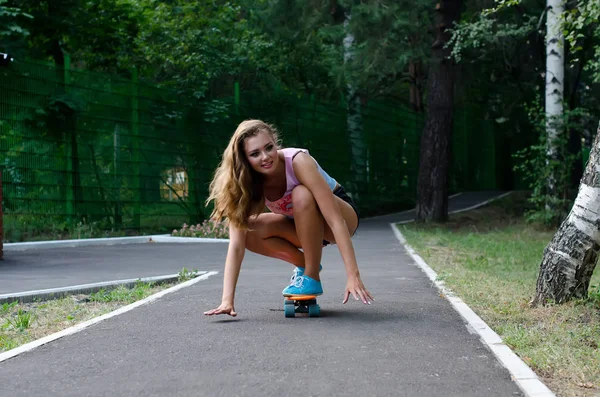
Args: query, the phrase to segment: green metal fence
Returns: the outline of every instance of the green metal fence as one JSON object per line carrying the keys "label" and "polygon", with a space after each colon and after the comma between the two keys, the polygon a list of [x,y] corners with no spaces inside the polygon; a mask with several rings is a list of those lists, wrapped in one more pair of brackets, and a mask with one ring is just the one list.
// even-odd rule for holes
{"label": "green metal fence", "polygon": [[[18,241],[52,237],[58,238],[63,230],[84,237],[101,230],[120,234],[132,231],[167,232],[187,222],[200,222],[209,212],[204,206],[208,186],[222,151],[239,122],[248,118],[259,118],[275,124],[281,130],[284,145],[306,147],[325,169],[351,191],[364,215],[404,209],[414,204],[418,166],[419,138],[424,122],[423,117],[398,103],[371,101],[363,107],[362,117],[365,137],[366,170],[362,176],[354,172],[350,143],[346,131],[346,109],[344,104],[325,104],[313,99],[279,92],[269,95],[240,90],[237,84],[231,88],[232,97],[219,99],[224,106],[184,112],[183,99],[172,92],[140,83],[134,73],[131,79],[74,70],[67,63],[64,69],[40,63],[14,62],[8,67],[0,68],[0,163],[3,167],[5,240]],[[473,123],[465,112],[456,119],[451,183],[453,189],[495,189],[494,135],[491,124],[483,122]]]}

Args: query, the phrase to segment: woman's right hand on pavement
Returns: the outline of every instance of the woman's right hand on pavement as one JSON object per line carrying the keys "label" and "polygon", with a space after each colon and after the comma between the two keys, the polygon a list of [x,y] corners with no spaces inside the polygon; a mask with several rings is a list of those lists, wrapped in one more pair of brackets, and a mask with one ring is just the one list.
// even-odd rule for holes
{"label": "woman's right hand on pavement", "polygon": [[229,303],[223,302],[220,306],[214,309],[204,312],[204,315],[213,316],[211,315],[227,314],[233,317],[237,316],[237,313],[234,308],[233,304]]}

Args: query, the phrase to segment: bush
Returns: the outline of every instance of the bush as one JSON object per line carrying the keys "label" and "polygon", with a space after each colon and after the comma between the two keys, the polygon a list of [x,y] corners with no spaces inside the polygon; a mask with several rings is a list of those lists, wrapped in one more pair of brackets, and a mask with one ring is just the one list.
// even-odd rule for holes
{"label": "bush", "polygon": [[216,222],[212,220],[206,220],[201,224],[194,225],[188,226],[185,222],[180,230],[173,230],[171,236],[184,237],[195,237],[218,238],[229,238],[228,231],[228,224],[224,221],[220,222]]}

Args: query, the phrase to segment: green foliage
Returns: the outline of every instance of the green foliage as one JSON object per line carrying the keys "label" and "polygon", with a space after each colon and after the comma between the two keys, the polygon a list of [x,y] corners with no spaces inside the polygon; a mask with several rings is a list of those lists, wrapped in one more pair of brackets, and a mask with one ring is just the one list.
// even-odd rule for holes
{"label": "green foliage", "polygon": [[529,0],[521,2],[519,12],[508,6],[511,2],[504,1],[496,4],[501,7],[491,14],[487,9],[480,8],[484,3],[467,2],[461,21],[451,29],[451,37],[447,45],[450,50],[452,59],[458,62],[462,75],[466,77],[457,86],[457,102],[476,103],[481,104],[487,118],[501,125],[498,130],[502,135],[499,141],[504,141],[503,145],[506,151],[514,151],[532,143],[532,138],[527,127],[528,117],[521,104],[534,101],[539,95],[543,82],[542,72],[545,68],[544,47],[544,34],[538,27],[539,17],[543,12],[543,4]]}
{"label": "green foliage", "polygon": [[246,2],[245,8],[248,12],[248,25],[263,37],[269,38],[259,46],[255,46],[256,51],[249,54],[250,64],[256,68],[256,72],[244,71],[247,79],[254,75],[265,81],[265,89],[271,89],[315,94],[320,98],[336,98],[337,91],[332,89],[334,82],[331,75],[332,64],[326,46],[327,39],[322,33],[322,28],[329,25],[331,16],[328,11],[330,3],[319,0],[269,0],[260,2]]}
{"label": "green foliage", "polygon": [[182,282],[187,281],[194,278],[198,276],[199,271],[197,269],[189,270],[185,267],[183,267],[181,271],[178,274],[178,282]]}
{"label": "green foliage", "polygon": [[18,346],[18,343],[13,339],[5,335],[0,334],[0,351],[7,351],[12,349]]}
{"label": "green foliage", "polygon": [[588,301],[597,308],[600,309],[600,285],[591,285],[588,294]]}
{"label": "green foliage", "polygon": [[[268,55],[267,63],[270,72],[276,76],[283,76],[284,83],[290,88],[316,94],[321,98],[337,99],[346,89],[346,84],[350,82],[369,98],[395,93],[409,81],[408,63],[423,61],[427,58],[431,41],[428,26],[433,6],[429,1],[388,1],[368,2],[311,0],[303,1],[272,0],[265,3],[264,10],[256,12],[262,22],[257,26],[276,40],[277,50]],[[353,40],[352,45],[344,44],[351,36]],[[336,91],[331,90],[332,85],[336,87]]]}
{"label": "green foliage", "polygon": [[355,36],[355,47],[352,62],[344,63],[344,72],[347,81],[352,81],[368,93],[369,98],[384,94],[392,94],[397,92],[401,85],[409,82],[411,78],[408,73],[408,67],[411,62],[427,62],[430,55],[431,43],[434,37],[430,32],[430,27],[434,10],[434,4],[429,1],[394,1],[360,2],[348,1],[341,2],[351,13],[352,17],[347,30]]}
{"label": "green foliage", "polygon": [[102,233],[98,227],[98,225],[96,222],[88,223],[84,220],[77,223],[70,231],[70,236],[75,239],[82,239],[98,237],[102,236]]}
{"label": "green foliage", "polygon": [[523,2],[523,0],[494,0],[495,6],[491,8],[483,10],[482,14],[485,15],[489,15],[497,12],[506,8],[521,5]]}
{"label": "green foliage", "polygon": [[[138,2],[143,9],[142,17],[145,21],[136,40],[137,49],[142,67],[141,75],[158,82],[164,87],[171,87],[190,94],[197,99],[205,98],[209,90],[223,95],[222,87],[212,86],[220,78],[237,74],[241,71],[243,66],[248,65],[257,51],[261,51],[270,45],[265,37],[256,34],[251,30],[238,1],[199,2],[194,0],[180,0],[169,2],[154,0],[142,0]],[[230,96],[231,86],[227,86],[226,93]]]}
{"label": "green foliage", "polygon": [[[571,181],[571,173],[574,162],[581,159],[581,153],[570,153],[568,149],[568,139],[565,133],[561,134],[553,145],[558,150],[553,156],[549,156],[549,146],[546,125],[547,121],[542,105],[537,102],[527,108],[533,130],[537,132],[539,138],[538,143],[517,152],[514,157],[519,160],[514,170],[520,171],[529,183],[532,193],[529,202],[533,205],[533,209],[528,212],[527,220],[550,226],[557,226],[564,218],[570,209],[572,202],[572,198],[569,192]],[[580,134],[586,119],[591,117],[587,109],[577,108],[572,110],[566,109],[561,117],[549,121],[557,125],[564,131],[574,130]],[[554,178],[555,186],[555,192],[549,192],[548,183],[549,178]]]}
{"label": "green foliage", "polygon": [[5,314],[7,313],[16,306],[18,305],[18,302],[16,301],[9,303],[3,303],[0,307],[0,314]]}
{"label": "green foliage", "polygon": [[[476,9],[471,2],[464,19],[454,28],[450,45],[454,59],[462,61],[463,67],[473,72],[466,93],[470,99],[477,99],[486,104],[489,117],[503,124],[506,137],[513,142],[511,151],[515,153],[520,146],[528,148],[517,152],[515,157],[525,162],[517,167],[526,177],[534,191],[532,200],[536,208],[528,218],[547,224],[555,224],[565,215],[570,203],[568,188],[571,180],[572,164],[580,157],[573,145],[568,144],[568,135],[574,132],[590,144],[594,129],[587,125],[597,114],[598,91],[591,85],[591,80],[598,77],[592,73],[598,57],[593,55],[599,45],[600,35],[597,31],[598,3],[579,1],[566,4],[567,10],[564,15],[563,32],[566,36],[565,57],[572,65],[565,68],[564,87],[564,114],[558,121],[564,134],[558,141],[552,144],[560,149],[555,158],[548,158],[548,144],[545,140],[546,120],[539,104],[543,99],[540,94],[544,91],[546,63],[545,39],[546,29],[544,24],[546,15],[545,4],[529,0],[500,0],[488,9]],[[544,186],[552,175],[556,175],[558,187],[551,192]],[[534,102],[535,112],[522,104]],[[528,123],[535,128],[526,128]],[[547,209],[556,206],[554,210]]]}
{"label": "green foliage", "polygon": [[502,51],[506,53],[512,53],[518,50],[521,42],[525,39],[533,32],[535,32],[538,21],[534,15],[523,15],[520,21],[500,21],[492,17],[489,14],[483,13],[478,17],[471,21],[461,21],[452,31],[452,36],[447,45],[451,50],[451,56],[458,62],[463,61],[463,52],[470,51],[469,62],[475,62],[486,58],[495,54],[496,51]]}
{"label": "green foliage", "polygon": [[100,0],[96,1],[76,0],[54,0],[48,1],[20,0],[21,9],[33,17],[21,23],[30,33],[27,45],[21,52],[39,59],[51,59],[60,63],[64,51],[70,53],[80,65],[90,69],[115,72],[127,72],[132,65],[131,55],[134,51],[134,43],[140,21],[139,7],[121,0]]}
{"label": "green foliage", "polygon": [[[119,230],[103,227],[103,222],[92,222],[88,223],[85,218],[77,223],[69,223],[63,213],[54,215],[49,214],[44,217],[34,214],[28,213],[24,210],[19,212],[11,211],[4,212],[5,242],[33,241],[48,240],[79,239],[96,238],[123,237],[127,233],[123,230]],[[43,186],[36,192],[32,193],[32,196],[39,193]]]}
{"label": "green foliage", "polygon": [[32,324],[36,317],[30,312],[22,310],[24,309],[19,309],[12,318],[8,320],[8,321],[13,328],[18,330],[23,331],[29,328]]}
{"label": "green foliage", "polygon": [[24,12],[19,8],[6,6],[9,0],[0,0],[0,37],[6,38],[12,36],[22,37],[29,35],[29,32],[25,29],[18,25],[17,20],[22,17],[27,18],[33,18],[32,16]]}
{"label": "green foliage", "polygon": [[[573,63],[581,61],[576,55],[581,55],[586,39],[589,43],[590,40],[596,41],[600,40],[600,3],[597,1],[585,1],[581,0],[571,9],[566,11],[563,17],[563,32],[565,36],[565,40],[569,43],[571,50],[575,56],[571,62]],[[596,45],[594,51],[594,56],[584,59],[586,70],[591,72],[593,77],[594,82],[600,82],[600,45]]]}

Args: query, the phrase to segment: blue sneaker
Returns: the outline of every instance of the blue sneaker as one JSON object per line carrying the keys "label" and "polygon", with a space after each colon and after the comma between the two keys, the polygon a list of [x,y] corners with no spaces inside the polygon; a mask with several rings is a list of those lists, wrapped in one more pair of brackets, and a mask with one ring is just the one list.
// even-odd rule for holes
{"label": "blue sneaker", "polygon": [[322,295],[323,291],[321,282],[314,279],[308,276],[303,275],[295,278],[294,282],[287,287],[282,291],[283,296],[302,295]]}
{"label": "blue sneaker", "polygon": [[[300,267],[296,267],[293,272],[293,274],[291,278],[290,279],[290,285],[293,284],[296,277],[301,276],[304,274],[305,268]],[[319,267],[319,272],[321,272],[323,268],[321,264]]]}

